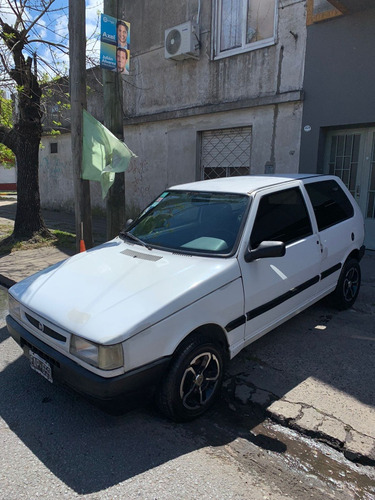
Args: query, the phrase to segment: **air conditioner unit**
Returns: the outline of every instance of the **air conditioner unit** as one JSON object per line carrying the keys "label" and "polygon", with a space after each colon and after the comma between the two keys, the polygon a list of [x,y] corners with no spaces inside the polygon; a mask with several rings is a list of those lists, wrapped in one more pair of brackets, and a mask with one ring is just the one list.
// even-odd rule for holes
{"label": "air conditioner unit", "polygon": [[169,29],[165,30],[165,58],[168,59],[181,60],[189,58],[199,59],[199,26],[189,20],[187,22]]}

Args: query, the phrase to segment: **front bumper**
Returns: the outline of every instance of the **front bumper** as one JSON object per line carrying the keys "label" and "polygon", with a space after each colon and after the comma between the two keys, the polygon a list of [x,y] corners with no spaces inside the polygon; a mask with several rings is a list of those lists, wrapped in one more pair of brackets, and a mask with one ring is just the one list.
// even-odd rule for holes
{"label": "front bumper", "polygon": [[91,372],[38,339],[16,321],[9,314],[6,318],[7,327],[10,334],[13,338],[24,350],[24,353],[28,358],[30,349],[49,363],[52,369],[52,376],[54,381],[66,385],[80,393],[101,400],[110,400],[120,396],[136,393],[143,388],[155,385],[159,382],[162,376],[168,368],[170,357],[161,358],[149,364],[136,369],[122,375],[111,378],[105,378]]}

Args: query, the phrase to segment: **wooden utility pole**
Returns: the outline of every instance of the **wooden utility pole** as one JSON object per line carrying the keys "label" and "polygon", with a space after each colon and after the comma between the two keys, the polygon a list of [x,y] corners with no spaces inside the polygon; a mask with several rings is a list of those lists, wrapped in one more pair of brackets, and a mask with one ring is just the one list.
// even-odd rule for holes
{"label": "wooden utility pole", "polygon": [[72,159],[74,186],[75,208],[76,248],[77,252],[80,252],[81,229],[83,227],[83,238],[87,249],[93,247],[90,192],[89,181],[81,179],[82,161],[83,135],[83,115],[82,110],[87,108],[86,93],[86,37],[85,14],[85,0],[69,0],[69,50],[70,70],[69,74],[71,107],[71,137]]}
{"label": "wooden utility pole", "polygon": [[[124,140],[123,131],[123,99],[122,78],[121,74],[104,69],[102,70],[104,101],[104,124],[116,137],[122,141]],[[107,196],[107,239],[113,239],[125,225],[125,173],[116,173],[114,183],[110,189]],[[118,18],[118,0],[104,0],[104,13],[115,18]]]}

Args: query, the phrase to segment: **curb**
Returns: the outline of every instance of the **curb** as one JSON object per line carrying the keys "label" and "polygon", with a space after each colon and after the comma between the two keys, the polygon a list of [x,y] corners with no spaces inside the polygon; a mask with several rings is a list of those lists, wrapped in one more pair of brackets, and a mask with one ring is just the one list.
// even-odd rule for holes
{"label": "curb", "polygon": [[[251,384],[244,384],[242,379],[237,380],[235,375],[225,382],[226,387],[232,386],[232,397],[241,407],[252,406],[260,408],[268,418],[278,424],[296,431],[302,435],[315,439],[328,445],[341,453],[351,462],[367,466],[375,466],[375,441],[371,438],[356,431],[329,415],[319,412],[311,406],[292,403],[280,398],[268,391],[259,388]],[[360,442],[369,453],[362,453],[356,445]],[[327,432],[329,428],[332,432]]]}
{"label": "curb", "polygon": [[0,275],[0,286],[4,286],[3,287],[8,289],[14,285],[15,283],[16,285],[16,281],[12,280],[1,274]]}
{"label": "curb", "polygon": [[[339,428],[339,423],[330,416],[321,414],[322,420],[317,429],[312,429],[299,423],[299,420],[288,417],[278,412],[269,409],[265,409],[267,415],[271,420],[287,428],[293,429],[303,435],[315,439],[328,445],[343,454],[346,458],[352,462],[367,466],[375,466],[375,458],[370,457],[371,450],[375,444],[373,440],[351,429],[343,430],[345,426],[341,423],[342,431],[348,436],[348,440],[327,433],[318,428],[323,426],[324,422],[330,420],[334,427]],[[369,441],[368,446],[370,454],[365,454],[360,452],[355,445],[355,441]],[[318,413],[314,408],[307,407],[305,409]],[[285,402],[283,399],[278,401]]]}

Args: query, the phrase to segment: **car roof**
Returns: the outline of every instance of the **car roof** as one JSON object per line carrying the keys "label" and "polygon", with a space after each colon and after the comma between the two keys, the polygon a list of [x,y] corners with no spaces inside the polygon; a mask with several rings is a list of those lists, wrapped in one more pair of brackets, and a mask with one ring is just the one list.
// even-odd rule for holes
{"label": "car roof", "polygon": [[174,186],[169,189],[173,190],[198,191],[219,192],[245,194],[249,194],[254,191],[268,187],[299,180],[303,181],[305,179],[315,177],[322,177],[322,175],[316,174],[280,174],[276,175],[254,175],[220,178],[193,182]]}

